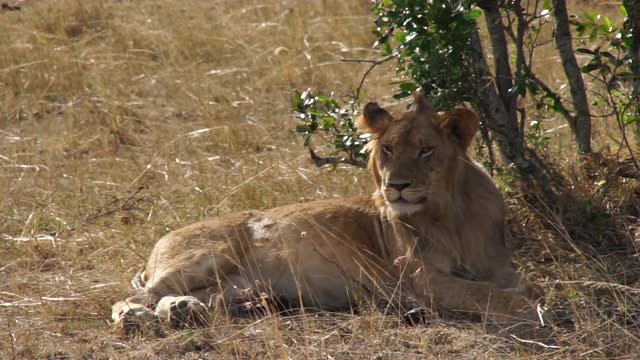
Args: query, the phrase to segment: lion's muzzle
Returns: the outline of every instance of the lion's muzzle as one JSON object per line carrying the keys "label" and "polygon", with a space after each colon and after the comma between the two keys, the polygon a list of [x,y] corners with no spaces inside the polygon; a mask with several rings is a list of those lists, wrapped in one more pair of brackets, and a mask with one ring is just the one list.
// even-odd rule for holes
{"label": "lion's muzzle", "polygon": [[389,181],[381,189],[385,199],[392,209],[397,213],[407,214],[415,212],[421,209],[427,199],[427,195],[415,187],[414,187],[412,182],[405,181],[403,182],[393,182]]}

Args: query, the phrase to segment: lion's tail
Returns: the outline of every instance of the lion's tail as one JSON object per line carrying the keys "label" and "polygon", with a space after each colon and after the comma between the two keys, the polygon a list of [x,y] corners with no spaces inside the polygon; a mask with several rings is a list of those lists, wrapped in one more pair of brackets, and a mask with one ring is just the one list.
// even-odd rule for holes
{"label": "lion's tail", "polygon": [[144,267],[143,269],[139,270],[130,282],[135,290],[140,290],[144,289],[145,285],[145,282],[143,278],[144,271]]}

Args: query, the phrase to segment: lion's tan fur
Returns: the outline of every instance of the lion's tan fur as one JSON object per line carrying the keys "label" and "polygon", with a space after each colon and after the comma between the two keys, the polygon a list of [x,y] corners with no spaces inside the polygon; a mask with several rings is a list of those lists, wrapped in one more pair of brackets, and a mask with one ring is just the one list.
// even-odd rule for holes
{"label": "lion's tan fur", "polygon": [[233,307],[239,301],[246,301],[242,294],[277,296],[295,304],[330,309],[348,308],[359,298],[385,299],[405,310],[417,304],[455,311],[478,314],[489,320],[503,322],[512,317],[534,320],[537,316],[526,297],[532,295],[534,289],[511,268],[511,254],[504,241],[504,204],[501,196],[487,173],[469,158],[466,150],[477,129],[477,117],[467,109],[437,115],[419,94],[416,98],[416,109],[395,117],[374,104],[367,104],[359,123],[361,129],[372,134],[369,167],[377,186],[374,195],[290,205],[264,211],[247,211],[205,220],[175,231],[160,239],[154,248],[141,278],[146,283],[142,293],[114,306],[114,318],[120,320],[132,302],[153,308],[164,297],[191,295],[209,306]]}

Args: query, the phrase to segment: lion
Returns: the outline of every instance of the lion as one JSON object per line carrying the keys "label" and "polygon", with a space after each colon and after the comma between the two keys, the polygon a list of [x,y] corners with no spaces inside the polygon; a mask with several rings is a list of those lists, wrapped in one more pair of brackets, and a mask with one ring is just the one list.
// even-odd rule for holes
{"label": "lion", "polygon": [[161,333],[162,322],[173,328],[206,325],[209,311],[217,307],[233,315],[279,308],[278,306],[332,310],[353,309],[357,302],[372,300],[403,313],[418,307],[478,318],[496,324],[524,322],[534,323],[540,318],[533,302],[541,297],[541,290],[512,269],[511,253],[504,236],[505,208],[503,198],[488,174],[466,153],[479,126],[479,119],[473,111],[464,108],[437,114],[423,96],[414,94],[414,108],[395,117],[375,103],[367,103],[358,121],[358,128],[372,137],[366,148],[369,153],[369,170],[377,184],[373,195],[295,204],[262,211],[242,211],[204,220],[169,233],[157,242],[144,269],[132,281],[140,293],[112,306],[114,321],[128,332],[146,327]]}

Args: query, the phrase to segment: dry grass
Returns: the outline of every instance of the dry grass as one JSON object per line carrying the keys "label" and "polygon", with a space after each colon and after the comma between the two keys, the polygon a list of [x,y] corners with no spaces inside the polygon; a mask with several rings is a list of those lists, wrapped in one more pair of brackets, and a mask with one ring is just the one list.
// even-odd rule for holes
{"label": "dry grass", "polygon": [[[539,204],[529,206],[516,188],[509,189],[510,231],[518,252],[517,265],[547,288],[550,307],[558,309],[557,350],[485,334],[482,324],[447,323],[437,318],[427,326],[410,328],[374,312],[359,314],[315,314],[247,320],[229,319],[217,314],[210,329],[170,333],[166,339],[121,339],[110,325],[110,305],[130,295],[129,281],[161,234],[202,218],[241,209],[271,207],[300,201],[371,192],[369,175],[358,169],[317,170],[311,166],[300,142],[288,131],[295,123],[289,109],[292,90],[310,88],[348,93],[368,65],[340,63],[340,58],[372,58],[369,1],[229,1],[129,1],[33,0],[20,11],[0,13],[0,200],[0,358],[121,358],[378,358],[577,357],[634,356],[640,344],[637,253],[628,245],[634,238],[635,196],[630,185],[611,178],[605,187],[592,185],[607,174],[575,179],[575,212],[557,216]],[[378,68],[366,82],[366,98],[389,102],[394,74],[390,64]]]}

